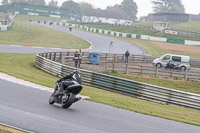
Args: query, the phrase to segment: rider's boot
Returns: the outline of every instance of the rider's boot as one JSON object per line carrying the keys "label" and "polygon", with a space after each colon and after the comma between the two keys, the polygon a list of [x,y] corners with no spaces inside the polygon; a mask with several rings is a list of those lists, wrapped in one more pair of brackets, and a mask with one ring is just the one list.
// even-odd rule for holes
{"label": "rider's boot", "polygon": [[82,97],[76,97],[74,101],[75,102],[79,101],[81,98]]}

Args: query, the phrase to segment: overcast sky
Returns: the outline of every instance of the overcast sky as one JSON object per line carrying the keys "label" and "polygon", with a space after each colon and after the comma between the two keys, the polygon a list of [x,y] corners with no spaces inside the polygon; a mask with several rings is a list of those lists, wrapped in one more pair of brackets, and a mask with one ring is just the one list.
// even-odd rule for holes
{"label": "overcast sky", "polygon": [[[141,16],[145,16],[152,12],[152,6],[151,1],[153,0],[133,0],[137,3],[138,7],[138,12],[137,16],[139,17]],[[76,2],[80,2],[84,1],[92,4],[95,8],[99,8],[104,9],[109,5],[121,4],[120,3],[124,0],[72,0]],[[186,13],[197,14],[199,14],[200,12],[200,0],[182,0],[182,4],[183,3],[185,7]],[[59,4],[59,7],[64,1],[68,1],[66,0],[57,0]],[[48,2],[51,0],[46,0],[44,1]]]}

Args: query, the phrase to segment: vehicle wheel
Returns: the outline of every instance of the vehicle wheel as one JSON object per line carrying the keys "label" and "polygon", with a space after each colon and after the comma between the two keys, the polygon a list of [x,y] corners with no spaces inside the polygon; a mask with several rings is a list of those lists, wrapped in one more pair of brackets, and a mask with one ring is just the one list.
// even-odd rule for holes
{"label": "vehicle wheel", "polygon": [[74,102],[75,96],[73,93],[69,93],[67,94],[62,96],[62,104],[61,102],[62,107],[66,109],[67,108],[69,108],[72,104]]}
{"label": "vehicle wheel", "polygon": [[186,69],[186,67],[185,66],[181,66],[180,70],[181,70],[185,71]]}
{"label": "vehicle wheel", "polygon": [[55,103],[54,98],[54,93],[50,96],[49,100],[49,104],[54,104]]}
{"label": "vehicle wheel", "polygon": [[162,66],[162,64],[158,63],[157,62],[156,67],[161,68]]}

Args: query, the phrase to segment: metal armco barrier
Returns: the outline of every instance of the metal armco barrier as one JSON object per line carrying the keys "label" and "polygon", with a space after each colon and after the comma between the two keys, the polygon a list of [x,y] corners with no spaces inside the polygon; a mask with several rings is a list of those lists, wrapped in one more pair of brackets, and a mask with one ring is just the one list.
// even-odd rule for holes
{"label": "metal armco barrier", "polygon": [[[106,90],[130,96],[142,99],[159,103],[170,105],[176,105],[191,108],[200,110],[200,95],[176,90],[147,84],[125,79],[112,76],[94,72],[81,69],[81,74],[83,78],[83,83],[87,85]],[[61,64],[51,60],[44,56],[44,57],[40,56],[43,54],[38,54],[36,58],[36,66],[41,69],[47,72],[57,76],[61,77],[68,73],[73,71],[75,68],[65,65]]]}

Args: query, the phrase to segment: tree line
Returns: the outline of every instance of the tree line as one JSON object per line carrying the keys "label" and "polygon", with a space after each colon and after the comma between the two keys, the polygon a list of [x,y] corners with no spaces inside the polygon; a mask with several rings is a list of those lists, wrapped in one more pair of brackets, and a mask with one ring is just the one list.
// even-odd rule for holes
{"label": "tree line", "polygon": [[[94,9],[94,6],[86,2],[77,3],[72,0],[68,0],[62,3],[62,4],[59,8],[58,5],[58,1],[54,0],[52,0],[48,3],[45,2],[45,0],[10,0],[10,2],[7,0],[2,0],[1,4],[4,5],[8,5],[14,3],[21,4],[25,4],[37,6],[44,6],[56,8],[65,9],[78,14],[83,14],[84,10],[87,9]],[[173,12],[184,13],[185,11],[185,9],[181,1],[182,0],[154,0],[152,1],[153,5],[153,8],[155,13],[166,12]],[[116,11],[120,11],[125,12],[128,16],[130,20],[135,20],[137,15],[138,9],[137,3],[132,0],[124,0],[120,3],[122,4],[117,4],[113,6],[107,6],[106,10]]]}

